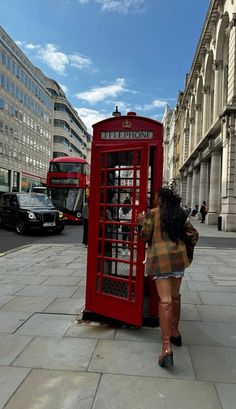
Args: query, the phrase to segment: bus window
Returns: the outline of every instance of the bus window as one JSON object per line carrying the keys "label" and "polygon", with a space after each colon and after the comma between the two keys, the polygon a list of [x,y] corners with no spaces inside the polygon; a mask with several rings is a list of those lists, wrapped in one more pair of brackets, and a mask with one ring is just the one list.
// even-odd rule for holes
{"label": "bus window", "polygon": [[35,193],[40,193],[47,194],[47,188],[43,186],[35,186],[32,191]]}

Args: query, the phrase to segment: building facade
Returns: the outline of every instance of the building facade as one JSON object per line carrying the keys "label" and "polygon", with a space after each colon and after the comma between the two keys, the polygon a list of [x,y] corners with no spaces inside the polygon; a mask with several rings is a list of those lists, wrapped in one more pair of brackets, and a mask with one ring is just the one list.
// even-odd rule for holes
{"label": "building facade", "polygon": [[45,180],[49,159],[52,155],[52,101],[50,95],[46,89],[45,78],[41,71],[30,63],[30,62],[4,30],[0,26],[0,193],[15,190],[21,190],[25,191],[29,190],[34,186],[42,184]]}
{"label": "building facade", "polygon": [[211,0],[190,72],[187,76],[184,92],[179,95],[176,111],[175,136],[176,141],[175,150],[175,181],[184,204],[193,208],[200,205],[205,200],[208,204],[209,211],[206,220],[208,224],[220,224],[222,229],[226,231],[236,231],[236,0]]}
{"label": "building facade", "polygon": [[87,159],[87,146],[89,142],[89,137],[86,126],[80,118],[75,109],[71,105],[67,99],[62,89],[56,81],[48,78],[46,86],[53,100],[53,156],[54,158],[62,156],[77,156]]}
{"label": "building facade", "polygon": [[88,133],[85,125],[69,102],[60,86],[53,80],[46,77],[38,68],[34,66],[0,25],[0,194],[10,191],[31,191],[33,187],[42,185],[46,182],[49,160],[54,157],[63,156],[78,156],[85,159],[90,156],[91,137]]}
{"label": "building facade", "polygon": [[163,126],[163,185],[168,186],[175,187],[174,168],[175,162],[174,158],[175,152],[174,153],[175,139],[175,110],[171,110],[167,103],[162,120]]}

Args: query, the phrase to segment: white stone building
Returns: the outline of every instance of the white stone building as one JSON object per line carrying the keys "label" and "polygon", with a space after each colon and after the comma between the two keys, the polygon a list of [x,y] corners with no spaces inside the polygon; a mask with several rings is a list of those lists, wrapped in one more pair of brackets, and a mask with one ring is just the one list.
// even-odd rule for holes
{"label": "white stone building", "polygon": [[208,204],[209,210],[206,220],[207,224],[216,224],[221,221],[222,229],[226,231],[236,231],[236,0],[211,0],[190,72],[187,78],[185,89],[178,102],[178,108],[176,114],[176,138],[178,142],[177,148],[179,153],[175,159],[178,171],[175,175],[176,182],[179,187],[179,191],[184,203],[193,208],[196,204],[200,206],[205,199]]}
{"label": "white stone building", "polygon": [[172,185],[175,184],[174,171],[175,162],[174,161],[175,134],[175,110],[171,110],[168,103],[165,108],[164,114],[162,119],[163,127],[163,186],[171,186],[176,187]]}

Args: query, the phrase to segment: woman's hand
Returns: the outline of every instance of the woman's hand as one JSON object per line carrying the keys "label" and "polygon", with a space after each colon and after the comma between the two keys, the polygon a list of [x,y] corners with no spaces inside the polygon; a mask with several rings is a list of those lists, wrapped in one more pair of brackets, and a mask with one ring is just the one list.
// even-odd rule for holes
{"label": "woman's hand", "polygon": [[143,212],[140,212],[137,217],[137,223],[140,225],[142,225],[144,221],[145,214],[144,210]]}

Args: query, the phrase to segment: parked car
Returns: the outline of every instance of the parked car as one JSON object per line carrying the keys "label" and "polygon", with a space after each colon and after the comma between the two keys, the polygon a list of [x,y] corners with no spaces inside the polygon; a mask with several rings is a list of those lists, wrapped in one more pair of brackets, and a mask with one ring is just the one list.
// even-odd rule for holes
{"label": "parked car", "polygon": [[35,228],[43,230],[50,230],[56,233],[61,233],[64,229],[64,213],[56,209],[50,200],[47,195],[38,193],[5,193],[1,195],[0,208],[0,225],[15,227],[17,234],[24,234],[28,229]]}

